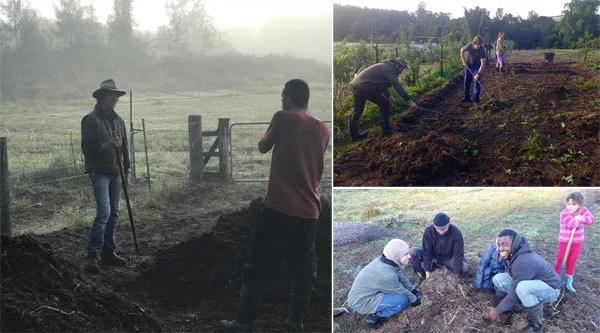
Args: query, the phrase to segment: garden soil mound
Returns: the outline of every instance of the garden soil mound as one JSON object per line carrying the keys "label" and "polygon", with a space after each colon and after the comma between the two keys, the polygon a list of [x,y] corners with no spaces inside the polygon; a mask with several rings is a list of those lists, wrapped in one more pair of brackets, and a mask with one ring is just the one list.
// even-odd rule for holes
{"label": "garden soil mound", "polygon": [[[378,331],[387,332],[516,332],[528,324],[523,312],[503,314],[498,322],[491,322],[485,316],[489,307],[494,306],[494,300],[492,294],[472,287],[472,273],[462,279],[450,273],[445,268],[434,272],[419,287],[423,296],[421,306],[411,307],[400,314],[389,319]],[[545,326],[546,332],[571,332],[598,331],[597,323],[600,318],[594,296],[600,292],[600,285],[592,279],[581,279],[579,283],[585,290],[586,294],[577,293],[577,297],[568,293],[558,302],[544,307]],[[362,316],[354,314],[336,318],[336,332],[349,332],[365,329],[362,323]]]}
{"label": "garden soil mound", "polygon": [[380,129],[376,129],[366,139],[345,148],[337,155],[334,164],[334,183],[339,186],[515,186],[600,185],[600,151],[597,144],[600,128],[600,75],[577,63],[565,62],[556,64],[534,63],[510,63],[506,74],[496,74],[491,67],[483,73],[481,103],[460,103],[463,93],[462,75],[458,75],[445,87],[420,97],[417,102],[422,107],[453,115],[458,120],[416,112],[403,112],[392,118],[392,124],[400,131],[387,137],[382,137]]}
{"label": "garden soil mound", "polygon": [[[147,291],[150,298],[156,301],[163,307],[167,306],[181,309],[181,312],[193,312],[201,316],[200,321],[204,323],[197,329],[206,330],[219,330],[218,320],[234,318],[237,308],[240,284],[240,275],[246,250],[248,236],[260,215],[263,206],[262,199],[255,199],[247,209],[221,216],[211,232],[188,240],[158,253],[154,262],[143,270],[137,282]],[[306,329],[310,331],[329,331],[331,326],[330,321],[330,297],[331,287],[330,278],[331,262],[330,257],[331,221],[331,208],[328,202],[323,201],[317,241],[318,279],[315,285],[305,323]],[[287,272],[283,266],[278,278],[266,284],[263,294],[263,305],[254,329],[261,331],[280,331],[285,329],[289,286],[285,278]]]}
{"label": "garden soil mound", "polygon": [[57,257],[48,244],[40,242],[28,235],[14,237],[9,244],[3,244],[1,262],[2,274],[1,299],[1,331],[161,331],[158,319],[138,305],[113,291],[90,286],[81,279],[79,268]]}

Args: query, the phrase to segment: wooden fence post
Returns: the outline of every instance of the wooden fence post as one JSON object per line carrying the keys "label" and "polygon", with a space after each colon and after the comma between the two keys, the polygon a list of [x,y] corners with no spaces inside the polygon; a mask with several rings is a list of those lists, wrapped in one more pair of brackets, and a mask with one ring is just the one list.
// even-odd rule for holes
{"label": "wooden fence post", "polygon": [[218,130],[219,150],[219,171],[221,178],[225,181],[231,181],[232,170],[230,150],[231,137],[230,128],[230,118],[219,118]]}
{"label": "wooden fence post", "polygon": [[3,241],[9,240],[12,236],[9,211],[9,203],[10,199],[9,188],[8,166],[7,139],[6,137],[0,137],[0,234]]}
{"label": "wooden fence post", "polygon": [[142,128],[143,132],[144,148],[145,152],[146,168],[146,177],[148,186],[148,190],[151,191],[151,183],[150,172],[148,155],[147,138],[146,131],[145,120],[146,119],[142,118]]}
{"label": "wooden fence post", "polygon": [[203,161],[202,129],[201,122],[201,115],[189,115],[188,118],[189,150],[190,154],[190,179],[192,183],[198,182],[203,175],[203,170],[204,166]]}

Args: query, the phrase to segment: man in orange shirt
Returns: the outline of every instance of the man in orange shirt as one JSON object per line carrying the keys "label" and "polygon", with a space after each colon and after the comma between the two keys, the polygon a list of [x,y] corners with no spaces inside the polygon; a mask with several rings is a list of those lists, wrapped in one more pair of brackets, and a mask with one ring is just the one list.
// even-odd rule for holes
{"label": "man in orange shirt", "polygon": [[328,126],[307,111],[309,96],[309,86],[304,80],[294,79],[286,82],[282,94],[282,111],[275,112],[269,127],[258,145],[259,151],[264,154],[273,149],[269,181],[262,218],[257,223],[250,237],[248,257],[243,269],[240,296],[240,307],[236,320],[222,320],[224,328],[234,331],[250,331],[258,309],[262,282],[276,274],[281,261],[287,261],[291,270],[292,287],[287,324],[289,331],[302,331],[304,318],[316,272],[315,252],[316,224],[320,214],[320,182],[324,167],[324,159],[330,136]]}

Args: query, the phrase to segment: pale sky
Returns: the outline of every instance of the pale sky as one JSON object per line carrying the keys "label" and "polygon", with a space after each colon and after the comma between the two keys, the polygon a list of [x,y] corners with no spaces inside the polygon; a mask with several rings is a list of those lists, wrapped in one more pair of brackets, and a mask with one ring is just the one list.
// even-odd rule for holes
{"label": "pale sky", "polygon": [[536,12],[541,16],[556,16],[561,15],[565,5],[569,0],[480,0],[430,0],[426,1],[420,0],[335,0],[334,2],[339,4],[363,7],[402,10],[413,12],[417,9],[419,2],[425,2],[427,10],[434,12],[440,12],[449,13],[452,18],[462,17],[464,12],[463,7],[469,8],[473,8],[477,6],[488,9],[492,18],[494,16],[497,8],[503,8],[505,13],[509,13],[515,16],[520,16],[524,18],[528,17],[528,12],[532,10]]}
{"label": "pale sky", "polygon": [[[219,0],[205,0],[206,11],[212,16],[215,27],[219,30],[242,26],[258,30],[274,16],[286,16],[290,14],[323,13],[332,13],[332,3],[326,0]],[[155,31],[159,26],[168,24],[165,4],[167,0],[134,0],[133,13],[137,30],[148,31]],[[105,23],[108,16],[112,14],[113,0],[80,0],[83,5],[93,5],[96,11],[96,15],[101,22]],[[59,0],[23,0],[38,11],[41,16],[54,19],[54,5],[59,3]]]}

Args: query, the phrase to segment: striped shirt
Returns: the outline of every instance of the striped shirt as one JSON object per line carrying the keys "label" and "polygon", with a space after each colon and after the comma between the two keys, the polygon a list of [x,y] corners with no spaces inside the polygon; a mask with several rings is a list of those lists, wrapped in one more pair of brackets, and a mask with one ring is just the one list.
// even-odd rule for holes
{"label": "striped shirt", "polygon": [[[584,238],[584,225],[592,225],[595,221],[595,217],[591,213],[586,207],[581,207],[574,213],[569,212],[566,208],[561,212],[560,217],[560,221],[559,242],[568,243],[571,231],[574,227],[576,229],[572,243],[579,243],[583,242]],[[578,215],[584,216],[581,222],[576,221],[575,218]]]}

